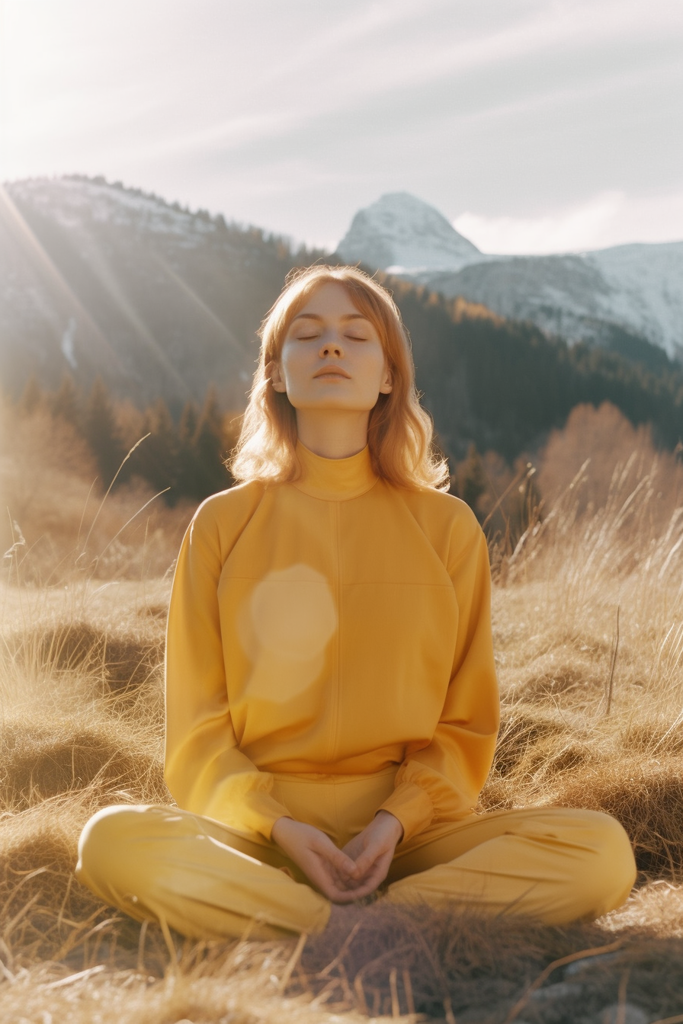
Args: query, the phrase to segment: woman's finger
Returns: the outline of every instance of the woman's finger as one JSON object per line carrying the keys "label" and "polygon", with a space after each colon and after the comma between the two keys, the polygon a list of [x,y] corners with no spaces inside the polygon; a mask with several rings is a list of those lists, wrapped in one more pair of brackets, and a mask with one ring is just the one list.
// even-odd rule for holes
{"label": "woman's finger", "polygon": [[388,857],[385,862],[379,861],[373,866],[373,870],[360,882],[348,887],[338,884],[333,888],[329,887],[325,894],[336,903],[349,903],[362,898],[373,893],[385,878],[390,861]]}
{"label": "woman's finger", "polygon": [[355,862],[359,877],[365,876],[372,868],[385,851],[381,849],[378,850],[368,849],[361,854]]}
{"label": "woman's finger", "polygon": [[379,883],[373,880],[374,879],[353,890],[339,893],[337,897],[330,897],[334,902],[341,903],[350,903],[363,898],[375,892]]}
{"label": "woman's finger", "polygon": [[369,844],[358,857],[356,861],[359,877],[362,877],[370,872],[376,864],[384,859],[387,861],[387,870],[395,849],[393,844],[382,843],[381,842]]}
{"label": "woman's finger", "polygon": [[351,879],[358,877],[357,863],[350,857],[337,847],[334,844],[328,837],[325,837],[326,842],[321,842],[318,848],[321,855],[344,877]]}
{"label": "woman's finger", "polygon": [[376,858],[373,862],[369,864],[362,877],[362,883],[372,885],[374,890],[385,879],[392,861],[392,857],[391,853],[386,853],[381,856]]}
{"label": "woman's finger", "polygon": [[354,890],[345,888],[344,886],[337,883],[335,879],[331,877],[327,869],[329,865],[318,863],[312,864],[306,873],[308,877],[325,896],[334,902],[351,902],[358,897]]}

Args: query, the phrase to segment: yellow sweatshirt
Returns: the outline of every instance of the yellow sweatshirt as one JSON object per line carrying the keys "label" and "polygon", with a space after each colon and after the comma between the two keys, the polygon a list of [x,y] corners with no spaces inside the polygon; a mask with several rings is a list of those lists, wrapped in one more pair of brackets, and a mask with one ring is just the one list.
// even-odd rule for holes
{"label": "yellow sweatshirt", "polygon": [[363,775],[398,765],[393,794],[382,805],[402,822],[405,841],[436,823],[461,818],[472,811],[491,764],[498,725],[498,698],[490,629],[490,575],[485,537],[467,504],[432,488],[417,492],[395,487],[374,475],[368,448],[349,458],[331,461],[297,444],[304,475],[294,483],[268,486],[254,482],[214,495],[200,506],[183,540],[174,579],[168,622],[166,670],[166,781],[179,806],[268,838],[275,821],[289,811],[272,796],[273,773]]}

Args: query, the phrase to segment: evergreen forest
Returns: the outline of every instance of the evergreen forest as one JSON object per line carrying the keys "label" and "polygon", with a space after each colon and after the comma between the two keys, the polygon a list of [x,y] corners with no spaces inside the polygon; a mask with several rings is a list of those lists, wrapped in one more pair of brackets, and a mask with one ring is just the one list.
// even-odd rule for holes
{"label": "evergreen forest", "polygon": [[[479,454],[495,453],[510,467],[540,450],[551,430],[562,427],[576,405],[611,403],[635,426],[649,424],[656,446],[680,452],[683,435],[683,372],[671,363],[657,371],[615,352],[549,339],[532,325],[503,320],[481,307],[442,297],[395,281],[387,281],[394,291],[412,340],[418,387],[435,423],[438,444],[452,463],[452,490],[474,506],[486,486]],[[117,486],[139,476],[172,506],[182,499],[198,501],[233,483],[223,463],[238,436],[241,410],[224,408],[210,383],[201,404],[190,400],[171,409],[162,396],[141,409],[111,393],[100,376],[85,393],[67,373],[57,390],[48,390],[31,377],[16,404],[19,412],[29,415],[40,409],[71,424],[89,447],[98,468],[101,487]]]}
{"label": "evergreen forest", "polygon": [[[292,269],[318,261],[341,262],[337,256],[292,245],[290,241],[170,204],[138,191],[77,177],[24,183],[13,196],[18,211],[58,271],[63,286],[60,290],[12,236],[0,261],[24,301],[9,301],[0,369],[7,400],[22,415],[41,410],[71,425],[92,454],[102,490],[140,477],[172,505],[183,499],[197,501],[232,483],[222,462],[235,442],[257,356],[257,327]],[[464,495],[481,491],[480,459],[494,452],[511,470],[520,459],[531,459],[577,405],[611,403],[635,426],[649,424],[655,445],[674,452],[683,440],[683,369],[660,348],[614,327],[612,342],[600,347],[549,337],[531,323],[505,319],[478,305],[397,278],[378,274],[395,296],[411,338],[418,390],[434,421],[439,445],[452,462],[453,490]],[[30,297],[39,296],[44,315],[30,314]]]}

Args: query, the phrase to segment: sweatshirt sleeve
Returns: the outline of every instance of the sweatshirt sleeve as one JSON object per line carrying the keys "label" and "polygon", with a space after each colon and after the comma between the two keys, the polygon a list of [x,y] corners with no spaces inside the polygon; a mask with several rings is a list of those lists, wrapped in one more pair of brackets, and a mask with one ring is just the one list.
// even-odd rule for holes
{"label": "sweatshirt sleeve", "polygon": [[165,672],[166,710],[165,778],[170,791],[180,807],[218,820],[240,831],[256,831],[269,840],[273,824],[281,816],[292,816],[272,795],[273,775],[261,771],[239,749],[231,718],[226,684],[217,591],[221,570],[228,552],[222,549],[218,527],[210,506],[205,503],[197,512],[183,539],[174,576],[168,619]]}
{"label": "sweatshirt sleeve", "polygon": [[473,812],[492,763],[499,722],[499,699],[491,635],[490,597],[491,585],[487,541],[473,513],[468,510],[454,529],[448,568],[454,589],[459,613],[451,676],[441,716],[429,745],[406,756],[397,773],[394,790],[381,808],[397,816],[404,829],[403,842],[435,824],[459,819]]}

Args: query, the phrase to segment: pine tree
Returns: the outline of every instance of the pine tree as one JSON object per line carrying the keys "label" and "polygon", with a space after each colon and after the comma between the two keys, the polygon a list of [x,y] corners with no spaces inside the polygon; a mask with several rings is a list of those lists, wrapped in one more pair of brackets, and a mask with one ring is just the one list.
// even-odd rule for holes
{"label": "pine tree", "polygon": [[195,436],[199,419],[197,407],[193,401],[189,400],[183,408],[180,419],[178,430],[179,441],[183,444],[191,445]]}
{"label": "pine tree", "polygon": [[64,373],[59,390],[50,396],[50,408],[53,415],[60,417],[75,427],[80,427],[82,419],[80,394],[71,375]]}
{"label": "pine tree", "polygon": [[459,490],[461,498],[472,508],[474,512],[478,513],[479,499],[486,493],[488,486],[481,458],[476,447],[473,443],[469,446],[467,458],[459,475]]}
{"label": "pine tree", "polygon": [[143,434],[151,434],[143,442],[135,454],[134,471],[140,473],[157,492],[170,488],[165,497],[168,504],[175,504],[179,495],[178,483],[178,458],[179,450],[178,439],[170,412],[164,400],[160,398],[144,415]]}
{"label": "pine tree", "polygon": [[182,411],[178,429],[177,484],[178,496],[187,497],[199,500],[202,496],[201,474],[198,468],[195,450],[195,441],[199,419],[198,411],[194,402],[188,400]]}
{"label": "pine tree", "polygon": [[198,484],[200,491],[197,497],[202,498],[228,487],[231,480],[223,463],[225,452],[225,441],[223,427],[223,418],[220,412],[215,388],[210,387],[207,392],[195,433],[193,445],[198,472]]}
{"label": "pine tree", "polygon": [[126,454],[119,432],[112,402],[108,391],[101,377],[98,376],[94,383],[89,396],[83,420],[83,432],[97,462],[103,486],[107,488],[114,478]]}

